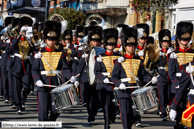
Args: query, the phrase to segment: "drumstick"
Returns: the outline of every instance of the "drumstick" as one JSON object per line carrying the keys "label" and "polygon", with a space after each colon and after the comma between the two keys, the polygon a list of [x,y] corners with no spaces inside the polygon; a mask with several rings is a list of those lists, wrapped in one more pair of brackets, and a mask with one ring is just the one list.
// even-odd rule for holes
{"label": "drumstick", "polygon": [[[64,85],[70,82],[71,80],[70,78],[68,81],[61,85]],[[80,73],[75,76],[76,77],[77,77],[81,74]]]}
{"label": "drumstick", "polygon": [[[127,87],[126,88],[126,89],[139,88],[141,86],[129,86]],[[119,87],[115,87],[114,90],[120,90],[120,88]]]}
{"label": "drumstick", "polygon": [[[149,85],[152,81],[153,80],[149,81],[145,86],[142,87],[145,87]],[[161,75],[159,75],[155,77],[157,77],[157,78]]]}
{"label": "drumstick", "polygon": [[43,84],[43,86],[50,87],[56,87],[58,86],[51,85]]}

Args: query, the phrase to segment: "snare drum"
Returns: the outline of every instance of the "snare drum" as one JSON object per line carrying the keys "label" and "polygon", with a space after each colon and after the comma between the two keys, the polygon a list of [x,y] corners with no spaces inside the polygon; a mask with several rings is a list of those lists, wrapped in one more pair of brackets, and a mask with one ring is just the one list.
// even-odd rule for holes
{"label": "snare drum", "polygon": [[146,111],[155,107],[158,106],[157,100],[156,93],[153,87],[151,86],[147,87],[143,87],[132,92],[131,94],[132,100],[137,111],[141,114],[142,114]]}
{"label": "snare drum", "polygon": [[88,70],[89,84],[92,85],[96,85],[97,84],[97,80],[94,73],[95,58],[95,57],[107,51],[103,48],[101,47],[95,47],[97,48],[93,48],[90,52],[88,60]]}
{"label": "snare drum", "polygon": [[67,84],[67,85],[55,88],[52,90],[51,91],[51,95],[53,104],[54,104],[57,111],[60,112],[63,110],[64,110],[72,106],[77,105],[79,101],[79,97],[76,92],[76,89],[73,84]]}

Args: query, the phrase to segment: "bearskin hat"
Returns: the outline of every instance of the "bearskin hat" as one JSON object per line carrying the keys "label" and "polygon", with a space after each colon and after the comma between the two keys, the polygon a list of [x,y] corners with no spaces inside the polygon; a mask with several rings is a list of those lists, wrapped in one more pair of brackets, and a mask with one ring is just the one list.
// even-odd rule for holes
{"label": "bearskin hat", "polygon": [[115,28],[111,28],[103,30],[102,36],[104,44],[107,46],[108,44],[112,44],[116,46],[118,38],[118,30]]}
{"label": "bearskin hat", "polygon": [[72,40],[73,39],[72,34],[72,30],[70,29],[66,29],[63,34],[63,40]]}
{"label": "bearskin hat", "polygon": [[83,38],[84,36],[84,26],[77,26],[76,31],[76,37]]}
{"label": "bearskin hat", "polygon": [[133,27],[129,27],[124,29],[121,31],[121,39],[123,48],[125,48],[125,46],[130,45],[131,45],[137,46],[137,29]]}
{"label": "bearskin hat", "polygon": [[[138,23],[140,24],[136,24],[135,27],[138,31],[138,39],[142,38],[147,39],[148,39],[149,35],[149,25],[145,23]],[[139,31],[139,29],[143,29],[143,32]]]}
{"label": "bearskin hat", "polygon": [[47,20],[44,24],[44,32],[43,32],[45,40],[46,39],[53,40],[57,40],[58,41],[60,37],[61,33],[61,23],[60,22],[48,20],[48,22]]}

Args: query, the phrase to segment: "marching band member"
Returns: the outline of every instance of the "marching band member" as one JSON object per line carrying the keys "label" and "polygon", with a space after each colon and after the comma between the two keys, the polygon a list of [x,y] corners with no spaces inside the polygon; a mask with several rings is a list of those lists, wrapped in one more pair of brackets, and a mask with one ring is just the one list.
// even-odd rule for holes
{"label": "marching band member", "polygon": [[[4,98],[4,103],[8,103],[9,99],[9,91],[8,76],[8,72],[6,71],[7,61],[8,63],[8,58],[9,58],[7,53],[6,50],[7,42],[9,45],[10,41],[9,39],[6,39],[4,43],[6,44],[2,45],[1,43],[1,50],[3,50],[3,53],[1,57],[2,61],[0,63],[2,75],[3,84]],[[11,26],[12,20],[13,19],[15,18],[13,17],[6,17],[5,20],[5,25],[6,27]]]}
{"label": "marching band member", "polygon": [[[138,31],[138,42],[137,40],[138,44],[138,47],[136,49],[135,55],[136,53],[140,58],[140,59],[144,60],[144,67],[147,68],[149,67],[149,63],[148,65],[149,60],[147,48],[146,45],[147,47],[147,42],[149,35],[149,28],[148,24],[142,23],[138,24],[136,24],[135,27]],[[146,55],[143,54],[146,53]]]}
{"label": "marching band member", "polygon": [[[9,96],[11,103],[11,108],[14,109],[15,109],[15,103],[14,90],[12,89],[14,89],[13,85],[14,87],[13,82],[13,77],[12,72],[10,68],[14,57],[14,53],[12,47],[12,43],[11,41],[8,45],[10,46],[8,47],[6,47],[6,51],[9,57],[9,61],[8,59],[6,70],[8,73],[9,89]],[[12,29],[15,28],[15,32],[13,35],[15,38],[16,34],[15,33],[17,33],[17,30],[19,23],[20,18],[15,18],[13,19],[12,20]],[[13,38],[12,36],[11,38]]]}
{"label": "marching band member", "polygon": [[[115,62],[112,74],[112,80],[116,87],[119,87],[118,93],[118,97],[120,105],[120,107],[123,129],[131,129],[132,124],[138,121],[136,119],[140,120],[140,117],[135,110],[132,109],[132,106],[131,93],[134,89],[133,88],[129,89],[125,87],[132,86],[130,87],[136,86],[141,77],[141,81],[146,83],[147,82],[151,80],[153,84],[157,82],[157,78],[155,77],[152,78],[150,74],[146,72],[143,66],[143,60],[139,59],[135,54],[135,48],[137,44],[137,30],[134,28],[127,28],[123,30],[122,29],[121,35],[122,43],[124,50],[126,53],[123,57],[119,57]],[[138,122],[140,123],[136,123],[135,126],[141,126],[140,121]],[[128,80],[126,81],[122,81],[121,83],[121,79]]]}
{"label": "marching band member", "polygon": [[[8,62],[8,58],[9,58],[7,53],[6,50],[6,43],[10,43],[10,40],[8,39],[5,40],[5,45],[2,46],[4,47],[1,46],[2,49],[0,50],[3,50],[3,54],[2,54],[1,58],[3,61],[2,60],[0,64],[1,66],[2,77],[3,83],[4,99],[4,103],[8,103],[9,99],[9,89],[8,78],[8,74],[6,70],[7,62]],[[14,17],[6,17],[5,20],[5,25],[6,27],[11,26],[12,19],[14,19]]]}
{"label": "marching band member", "polygon": [[72,44],[76,44],[77,43],[76,34],[76,30],[72,30],[72,34],[73,38]]}
{"label": "marching band member", "polygon": [[[33,44],[31,44],[25,35],[26,32],[28,28],[26,27],[28,26],[32,26],[33,22],[33,21],[31,18],[27,17],[23,16],[25,17],[20,18],[19,25],[18,27],[21,35],[20,34],[19,38],[13,38],[11,39],[13,51],[14,51],[14,56],[10,69],[12,72],[13,76],[14,94],[16,104],[17,114],[21,114],[22,110],[26,109],[25,108],[25,102],[27,98],[27,96],[30,92],[30,85],[32,84],[31,73],[31,62],[32,64],[31,58],[33,58],[33,53],[35,49],[34,48]],[[21,97],[21,93],[22,91],[22,95]],[[23,91],[22,89],[23,87]]]}
{"label": "marching band member", "polygon": [[[3,98],[4,93],[3,90],[3,85],[4,84],[0,83],[0,98]],[[0,76],[0,80],[2,83],[2,72],[1,72]],[[2,42],[1,38],[2,34],[0,34],[0,44],[2,43]],[[0,62],[1,60],[2,52],[0,50]],[[2,26],[0,26],[0,31],[3,29],[5,28]],[[1,71],[1,67],[0,70]],[[0,45],[0,46],[1,46],[1,45]]]}
{"label": "marching band member", "polygon": [[[80,46],[79,45],[80,40],[84,37],[84,26],[77,26],[76,29],[76,33],[77,41],[76,45]],[[77,47],[76,49],[78,49]]]}
{"label": "marching band member", "polygon": [[122,53],[123,51],[121,39],[120,35],[121,37],[121,33],[122,29],[124,29],[130,26],[123,24],[118,24],[116,27],[116,28],[118,31],[118,37],[117,44],[114,50],[114,52],[118,52],[124,54]]}
{"label": "marching band member", "polygon": [[[88,124],[91,125],[92,125],[95,120],[95,117],[98,111],[100,104],[99,106],[98,97],[98,91],[96,90],[96,86],[91,86],[88,81],[88,72],[87,74],[88,68],[87,63],[88,59],[88,55],[89,51],[87,51],[83,53],[78,66],[76,74],[80,73],[80,77],[79,75],[76,79],[75,86],[78,86],[81,78],[82,83],[85,87],[86,106],[87,107],[88,115]],[[91,48],[94,48],[99,46],[102,38],[102,27],[98,26],[89,26],[88,29],[88,46],[89,44]]]}
{"label": "marching band member", "polygon": [[119,54],[117,54],[113,53],[114,47],[115,47],[117,43],[118,33],[117,29],[113,28],[109,28],[111,29],[107,29],[103,30],[103,36],[104,36],[103,40],[105,45],[106,51],[105,53],[101,54],[97,57],[97,61],[95,63],[94,72],[99,81],[98,82],[96,87],[97,88],[95,89],[100,91],[100,96],[102,104],[105,122],[104,127],[105,129],[109,129],[110,128],[109,125],[111,121],[114,122],[115,120],[115,112],[114,103],[111,101],[114,99],[113,90],[113,84],[110,84],[111,80],[111,74],[114,66],[113,64],[113,60],[117,59],[119,56]]}
{"label": "marching band member", "polygon": [[34,48],[35,46],[37,53],[39,50],[40,49],[46,46],[45,44],[44,46],[44,42],[42,36],[43,38],[43,33],[44,23],[42,22],[36,22],[33,26],[32,30],[33,32],[33,36],[32,41],[34,44]]}
{"label": "marching band member", "polygon": [[[61,34],[61,27],[63,28],[59,22],[55,21],[46,21],[44,24],[44,38],[47,45],[46,49],[41,49],[35,56],[35,58],[33,62],[32,70],[32,74],[35,82],[37,86],[38,96],[38,120],[41,121],[48,121],[48,120],[52,121],[56,121],[59,115],[56,110],[54,105],[52,105],[52,100],[50,92],[53,88],[49,87],[44,87],[43,84],[52,85],[58,86],[61,82],[59,81],[58,83],[58,78],[61,79],[61,77],[60,73],[62,73],[62,76],[64,76],[69,79],[73,82],[75,81],[75,77],[71,75],[71,71],[67,63],[66,56],[67,53],[60,49],[56,49],[55,46],[58,41],[59,43],[59,39]],[[50,108],[50,119],[48,115],[48,114]]]}
{"label": "marching band member", "polygon": [[165,29],[162,30],[158,32],[160,33],[158,34],[160,46],[163,49],[160,52],[159,58],[157,62],[156,63],[158,67],[158,71],[157,72],[160,76],[158,78],[157,87],[159,99],[159,110],[162,114],[161,115],[162,119],[163,117],[162,121],[167,121],[167,117],[166,119],[167,114],[166,110],[167,106],[170,101],[170,82],[168,72],[168,58],[169,54],[168,52],[168,48],[171,47],[171,32],[169,30]]}
{"label": "marching band member", "polygon": [[[66,29],[63,34],[63,39],[62,46],[65,51],[67,51],[66,59],[68,63],[68,67],[69,66],[71,70],[73,75],[76,73],[76,64],[74,60],[74,59],[77,55],[77,51],[72,44],[72,37],[73,39],[72,34],[72,30],[70,29]],[[66,80],[65,77],[64,79]]]}
{"label": "marching band member", "polygon": [[[179,22],[178,24],[177,22],[176,37],[176,43],[178,46],[174,52],[172,51],[174,50],[168,50],[170,54],[169,62],[168,67],[169,76],[172,83],[171,88],[171,93],[172,93],[174,97],[175,95],[172,107],[173,110],[170,111],[170,115],[171,119],[173,116],[173,121],[176,117],[176,123],[175,128],[182,129],[185,127],[181,125],[180,125],[182,113],[185,110],[186,106],[186,95],[181,95],[184,94],[185,94],[187,90],[184,88],[188,86],[189,87],[185,81],[186,84],[184,87],[184,82],[186,79],[187,76],[182,75],[181,71],[184,70],[185,72],[185,68],[182,66],[194,60],[193,59],[194,55],[193,56],[193,51],[188,50],[187,47],[188,44],[191,39],[192,34],[193,30],[193,24],[188,22]],[[176,112],[178,112],[177,116],[175,117]],[[183,84],[181,85],[180,86],[181,80]]]}

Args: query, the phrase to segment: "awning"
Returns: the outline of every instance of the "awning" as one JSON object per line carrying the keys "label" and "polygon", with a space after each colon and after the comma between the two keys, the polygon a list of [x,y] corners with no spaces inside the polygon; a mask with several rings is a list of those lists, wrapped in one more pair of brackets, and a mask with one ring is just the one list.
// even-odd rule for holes
{"label": "awning", "polygon": [[10,13],[15,13],[24,14],[28,14],[33,17],[38,18],[44,18],[45,16],[45,8],[41,7],[36,7],[38,8],[32,7],[20,7],[22,8],[14,9],[7,12]]}
{"label": "awning", "polygon": [[100,9],[90,10],[86,11],[86,14],[92,14],[96,13],[102,15],[111,16],[112,17],[116,17],[124,15],[127,13],[127,9],[125,8],[103,8],[105,9]]}

